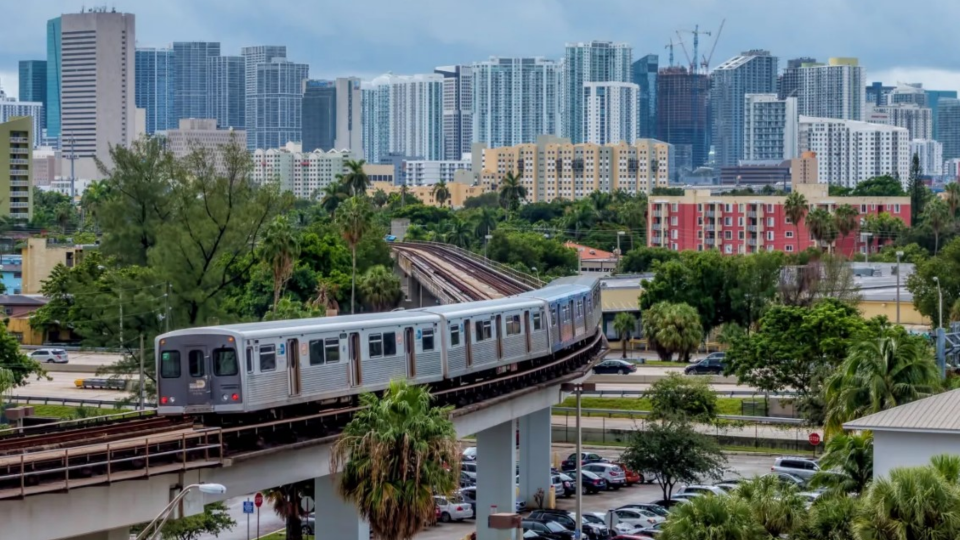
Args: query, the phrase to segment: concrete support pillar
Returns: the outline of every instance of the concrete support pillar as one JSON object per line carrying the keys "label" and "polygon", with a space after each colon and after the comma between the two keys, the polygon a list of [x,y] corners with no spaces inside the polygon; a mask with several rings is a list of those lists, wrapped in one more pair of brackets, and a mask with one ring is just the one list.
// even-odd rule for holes
{"label": "concrete support pillar", "polygon": [[129,527],[124,527],[115,529],[102,531],[72,538],[68,540],[129,540],[130,536],[130,531]]}
{"label": "concrete support pillar", "polygon": [[537,508],[534,497],[539,489],[543,489],[544,499],[544,506],[549,498],[549,492],[552,488],[551,475],[551,408],[545,408],[519,418],[520,447],[519,456],[519,499],[526,501],[527,508]]}
{"label": "concrete support pillar", "polygon": [[489,529],[487,525],[492,506],[496,506],[496,513],[515,512],[516,492],[515,470],[516,470],[515,434],[514,421],[508,421],[477,433],[477,465],[479,473],[477,477],[477,507],[476,512],[477,540],[509,540],[514,538],[514,531],[495,530]]}
{"label": "concrete support pillar", "polygon": [[340,478],[339,474],[320,477],[315,480],[315,510],[316,536],[317,540],[369,540],[370,535],[368,522],[362,520],[356,507],[353,503],[344,501],[337,493],[336,486]]}

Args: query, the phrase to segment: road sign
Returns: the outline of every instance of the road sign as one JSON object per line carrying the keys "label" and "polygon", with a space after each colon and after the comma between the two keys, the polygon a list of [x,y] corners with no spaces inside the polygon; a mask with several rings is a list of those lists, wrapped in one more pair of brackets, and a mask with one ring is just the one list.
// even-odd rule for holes
{"label": "road sign", "polygon": [[263,502],[263,498],[262,494],[258,492],[255,496],[254,501],[254,503],[257,508],[261,507],[261,506]]}
{"label": "road sign", "polygon": [[243,502],[243,513],[246,514],[252,514],[254,511],[254,504],[253,502],[248,500]]}
{"label": "road sign", "polygon": [[301,499],[301,508],[304,512],[308,514],[313,512],[315,508],[315,504],[313,498],[308,496],[306,496]]}
{"label": "road sign", "polygon": [[814,446],[818,446],[821,442],[821,438],[819,434],[814,432],[809,435],[808,440],[810,444]]}

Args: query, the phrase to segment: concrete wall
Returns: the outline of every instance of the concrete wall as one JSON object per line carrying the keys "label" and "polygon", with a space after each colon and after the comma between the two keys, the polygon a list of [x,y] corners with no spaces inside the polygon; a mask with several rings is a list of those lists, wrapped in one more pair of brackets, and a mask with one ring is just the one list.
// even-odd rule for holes
{"label": "concrete wall", "polygon": [[932,457],[941,454],[960,454],[960,434],[931,434],[923,433],[874,431],[874,477],[887,476],[892,468],[903,467],[920,466],[929,464]]}

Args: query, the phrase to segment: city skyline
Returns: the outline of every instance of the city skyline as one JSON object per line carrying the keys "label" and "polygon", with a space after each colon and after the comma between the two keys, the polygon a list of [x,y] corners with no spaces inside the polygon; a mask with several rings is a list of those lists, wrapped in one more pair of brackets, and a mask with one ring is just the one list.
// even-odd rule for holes
{"label": "city skyline", "polygon": [[[284,6],[260,4],[246,0],[192,3],[181,0],[151,4],[125,0],[117,0],[108,7],[138,15],[138,47],[165,47],[176,41],[220,41],[224,54],[237,55],[243,46],[271,44],[287,45],[290,57],[311,66],[311,77],[328,79],[353,75],[367,80],[389,71],[398,74],[431,73],[436,66],[473,63],[493,56],[563,58],[565,43],[594,40],[623,41],[633,46],[635,58],[658,53],[666,64],[665,43],[678,38],[674,30],[699,28],[715,33],[723,18],[727,20],[712,60],[713,67],[745,50],[764,47],[782,60],[800,56],[856,56],[867,69],[867,79],[892,84],[899,82],[923,82],[926,88],[960,89],[960,71],[949,52],[948,10],[960,15],[960,6],[939,5],[937,18],[922,17],[923,9],[893,19],[886,15],[900,4],[885,0],[866,5],[853,1],[817,0],[787,9],[761,9],[751,0],[732,0],[721,5],[703,0],[693,0],[675,5],[646,5],[618,0],[606,0],[596,7],[562,0],[534,0],[511,9],[512,17],[504,19],[495,15],[509,5],[502,0],[481,4],[440,5],[430,0],[415,0],[398,9],[381,0],[366,0],[348,5],[334,4],[324,6],[322,18],[301,17],[307,5],[303,0],[288,0]],[[79,12],[80,6],[73,2],[58,1],[18,7],[18,23],[0,34],[0,83],[8,95],[18,95],[17,61],[45,58],[45,22],[65,12]],[[923,35],[925,60],[918,64],[914,47],[901,47],[902,39],[877,39],[877,35]],[[802,33],[782,32],[802,16],[807,22]],[[700,55],[708,54],[715,37],[700,36]],[[675,52],[678,64],[687,63],[680,47]],[[688,50],[692,55],[692,35],[683,35]],[[321,46],[324,42],[337,44],[333,47]],[[852,30],[848,20],[858,21]]]}

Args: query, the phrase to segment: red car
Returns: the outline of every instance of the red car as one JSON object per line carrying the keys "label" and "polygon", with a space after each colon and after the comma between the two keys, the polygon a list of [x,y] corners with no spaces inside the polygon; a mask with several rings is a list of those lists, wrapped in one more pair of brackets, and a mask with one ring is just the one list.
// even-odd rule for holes
{"label": "red car", "polygon": [[625,477],[625,482],[628,487],[638,483],[640,484],[644,483],[644,479],[642,475],[633,471],[629,469],[622,463],[614,463],[618,466],[624,471]]}

